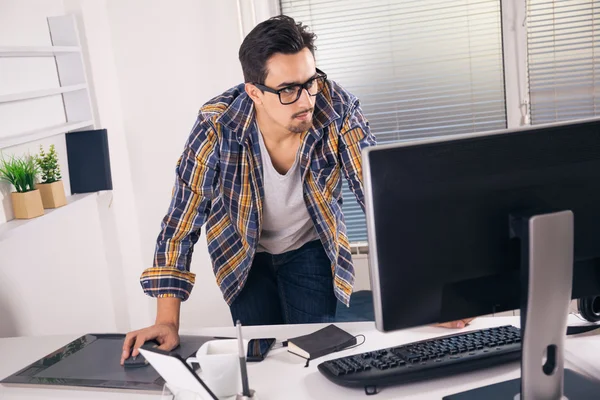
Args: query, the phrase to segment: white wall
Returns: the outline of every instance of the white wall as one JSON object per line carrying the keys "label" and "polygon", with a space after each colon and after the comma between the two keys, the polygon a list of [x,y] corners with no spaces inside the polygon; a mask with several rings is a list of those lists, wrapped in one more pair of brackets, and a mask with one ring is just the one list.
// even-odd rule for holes
{"label": "white wall", "polygon": [[[122,104],[123,119],[130,155],[133,186],[135,193],[144,265],[151,266],[160,223],[168,207],[175,176],[175,166],[201,105],[209,99],[243,80],[237,55],[240,39],[236,0],[181,0],[169,2],[159,0],[121,0],[108,2],[108,12]],[[203,234],[195,248],[191,270],[197,274],[195,287],[190,298],[182,307],[182,327],[186,328],[199,326],[226,325],[231,323],[229,311],[215,282]]]}
{"label": "white wall", "polygon": [[[90,197],[32,221],[0,237],[0,335],[36,335],[54,333],[81,333],[93,331],[128,331],[130,326],[150,322],[150,299],[137,295],[139,287],[136,279],[143,267],[139,245],[139,232],[129,169],[129,161],[119,104],[118,82],[114,73],[114,59],[110,45],[110,32],[104,0],[60,1],[30,0],[3,0],[0,4],[0,37],[3,45],[51,45],[46,16],[75,13],[84,34],[82,45],[89,83],[93,87],[94,113],[97,127],[108,128],[114,191]],[[0,68],[12,73],[6,81],[0,81],[2,93],[26,89],[34,80],[38,88],[57,86],[56,69],[51,58],[6,59]],[[25,125],[35,123],[44,126],[56,122],[56,105],[61,99],[50,98],[45,104],[38,104],[35,109],[11,105],[10,118],[0,118],[0,129],[11,129],[16,124]],[[63,172],[67,171],[63,136],[51,139],[45,139],[42,143],[56,142]],[[7,153],[19,154],[30,148],[37,149],[37,143],[5,149]],[[92,34],[85,38],[85,26]]]}
{"label": "white wall", "polygon": [[[90,196],[23,225],[17,230],[6,231],[0,238],[0,336],[86,332],[96,330],[116,330],[117,324],[106,255],[107,248],[103,238],[98,203],[102,196]],[[0,46],[47,46],[51,44],[46,17],[65,14],[63,1],[3,0],[0,4]],[[0,62],[0,94],[59,86],[55,64],[53,58],[2,58]],[[65,122],[60,95],[47,98],[0,105],[0,128],[4,134]],[[1,152],[6,156],[37,152],[39,144],[56,144],[65,182],[65,190],[70,193],[64,135],[5,149]],[[12,189],[5,183],[2,188],[3,197],[0,212],[0,224],[12,218],[8,194]]]}
{"label": "white wall", "polygon": [[99,212],[96,204],[98,196],[91,196],[45,216],[45,223],[25,225],[8,238],[0,242],[0,337],[15,336],[113,331],[117,329],[106,259]]}
{"label": "white wall", "polygon": [[99,126],[108,129],[113,183],[113,196],[105,201],[100,208],[103,234],[106,248],[106,256],[109,267],[107,271],[111,280],[111,297],[114,302],[119,331],[127,331],[133,328],[147,325],[151,322],[153,302],[145,296],[140,296],[138,277],[144,267],[139,237],[140,231],[137,219],[135,198],[132,184],[131,165],[124,125],[114,54],[112,50],[111,33],[106,0],[64,0],[65,12],[77,15],[85,61],[87,67],[91,93],[94,99],[94,112]]}

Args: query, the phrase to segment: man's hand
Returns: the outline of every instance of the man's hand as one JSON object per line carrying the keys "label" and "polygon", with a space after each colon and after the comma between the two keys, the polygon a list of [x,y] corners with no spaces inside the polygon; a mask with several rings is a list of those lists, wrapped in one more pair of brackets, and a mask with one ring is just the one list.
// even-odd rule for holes
{"label": "man's hand", "polygon": [[469,323],[475,319],[476,318],[467,318],[461,320],[437,324],[435,326],[453,329],[461,329],[469,325]]}
{"label": "man's hand", "polygon": [[179,345],[178,327],[174,324],[166,323],[159,323],[146,328],[135,331],[129,332],[126,336],[124,341],[120,364],[124,366],[124,362],[129,356],[133,346],[133,352],[130,354],[135,357],[139,354],[139,348],[148,340],[156,339],[160,344],[159,349],[169,351],[173,349]]}

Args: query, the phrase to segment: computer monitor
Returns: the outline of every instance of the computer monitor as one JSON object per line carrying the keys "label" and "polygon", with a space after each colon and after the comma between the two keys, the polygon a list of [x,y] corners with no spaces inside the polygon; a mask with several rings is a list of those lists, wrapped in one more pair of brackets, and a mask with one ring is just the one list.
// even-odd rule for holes
{"label": "computer monitor", "polygon": [[[552,245],[542,251],[537,242],[537,254],[563,251],[550,259],[563,257],[569,269],[573,264],[571,299],[600,294],[600,119],[572,122],[510,130],[446,137],[371,147],[363,151],[363,161],[370,268],[376,326],[381,332],[483,315],[521,308],[526,312],[528,276],[532,254],[528,253],[530,237],[518,231],[524,226],[527,232],[528,216],[555,215],[567,216],[567,228],[560,238],[552,237],[555,228],[536,228],[538,233],[548,234]],[[536,292],[544,292],[549,304],[542,311],[551,320],[553,315],[564,310],[553,310],[551,304],[559,280]],[[564,274],[562,279],[570,285],[571,274]],[[569,218],[573,220],[569,238]],[[558,265],[557,272],[566,270]]]}

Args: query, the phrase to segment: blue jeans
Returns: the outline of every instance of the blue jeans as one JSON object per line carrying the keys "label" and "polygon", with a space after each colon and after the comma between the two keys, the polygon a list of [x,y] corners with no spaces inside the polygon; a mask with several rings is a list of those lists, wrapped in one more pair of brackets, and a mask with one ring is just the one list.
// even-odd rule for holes
{"label": "blue jeans", "polygon": [[276,255],[262,252],[255,255],[248,278],[241,292],[230,306],[233,322],[240,320],[243,325],[261,325],[315,323],[334,322],[337,302],[333,288],[333,278],[331,263],[319,240],[307,243],[299,249]]}

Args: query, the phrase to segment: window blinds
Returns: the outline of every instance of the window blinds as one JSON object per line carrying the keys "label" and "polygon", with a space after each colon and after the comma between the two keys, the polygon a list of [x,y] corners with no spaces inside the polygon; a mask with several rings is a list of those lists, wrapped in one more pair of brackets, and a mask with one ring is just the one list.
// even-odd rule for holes
{"label": "window blinds", "polygon": [[600,84],[598,64],[600,60],[600,0],[529,0],[527,18],[528,42],[528,67],[532,125],[536,124],[593,117],[598,114],[599,100],[597,90]]}
{"label": "window blinds", "polygon": [[[309,26],[318,36],[316,56],[318,66],[332,79],[357,96],[379,144],[437,136],[506,128],[506,119],[502,51],[501,17],[499,0],[301,0],[281,0],[281,12]],[[366,241],[366,227],[363,213],[348,188],[344,185],[344,211],[350,242]]]}

